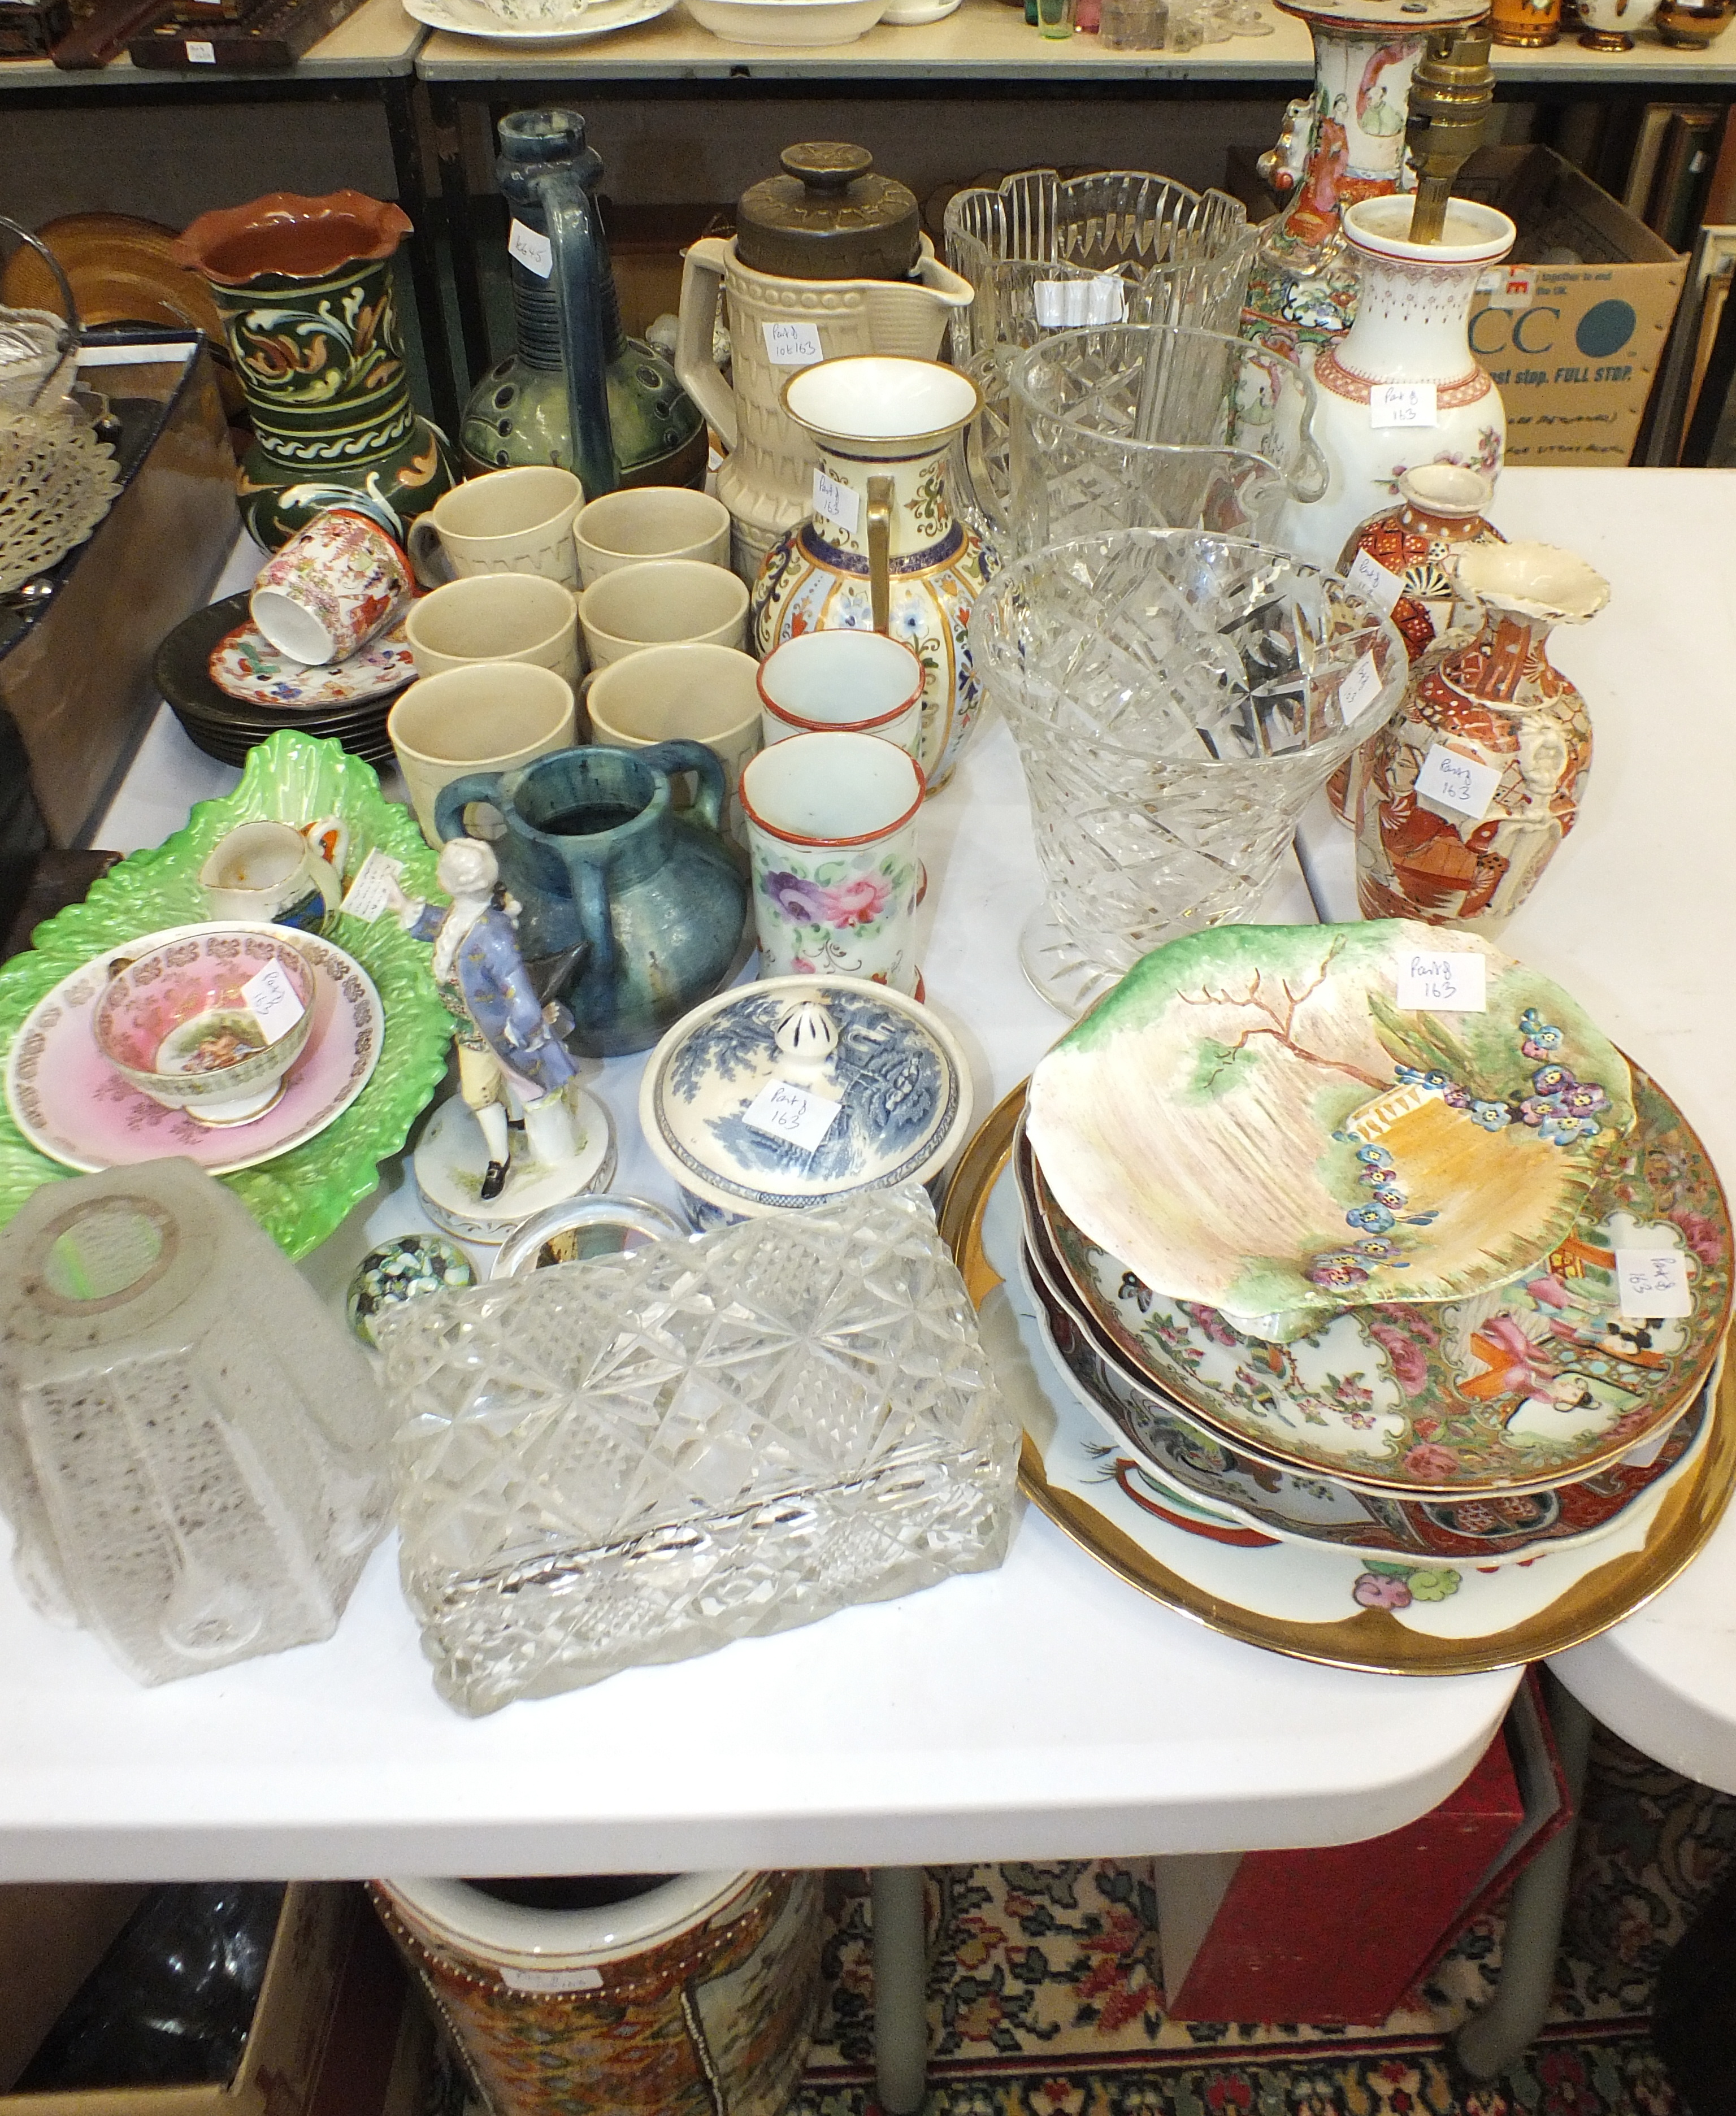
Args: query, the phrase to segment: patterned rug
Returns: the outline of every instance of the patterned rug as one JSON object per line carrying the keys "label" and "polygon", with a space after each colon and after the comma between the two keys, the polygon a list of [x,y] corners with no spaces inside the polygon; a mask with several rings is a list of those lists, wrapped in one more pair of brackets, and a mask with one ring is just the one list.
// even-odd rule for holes
{"label": "patterned rug", "polygon": [[[1472,2087],[1453,2075],[1447,2040],[1490,1993],[1501,1960],[1500,1916],[1476,1922],[1399,2012],[1370,2029],[1172,2022],[1165,2017],[1153,1884],[1149,1861],[1071,1861],[930,1870],[932,2086],[927,2116],[1682,2116],[1647,2032],[1651,1990],[1662,1957],[1736,1859],[1736,1800],[1684,1781],[1598,1730],[1550,2025],[1522,2062],[1495,2082]],[[804,2085],[790,2116],[861,2116],[873,2109],[868,1906],[865,1876],[834,1875],[826,2002]]]}

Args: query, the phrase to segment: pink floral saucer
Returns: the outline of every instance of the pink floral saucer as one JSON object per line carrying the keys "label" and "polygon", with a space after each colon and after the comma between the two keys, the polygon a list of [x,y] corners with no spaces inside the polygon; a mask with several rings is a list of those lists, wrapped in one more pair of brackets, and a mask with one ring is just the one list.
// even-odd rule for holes
{"label": "pink floral saucer", "polygon": [[249,622],[228,632],[211,651],[207,664],[210,679],[231,698],[266,707],[308,709],[362,702],[399,689],[414,679],[416,669],[402,620],[345,660],[329,665],[306,665],[293,660],[274,646]]}
{"label": "pink floral saucer", "polygon": [[136,957],[154,945],[182,932],[265,934],[281,941],[287,928],[226,922],[173,929],[107,950],[59,982],[29,1014],[13,1042],[6,1069],[5,1097],[21,1133],[38,1151],[75,1170],[93,1171],[171,1155],[185,1155],[216,1176],[274,1160],[332,1125],[361,1092],[378,1061],[384,1028],[381,1005],[371,978],[346,951],[315,936],[297,934],[293,942],[317,972],[313,1025],[306,1046],[286,1077],[284,1092],[269,1110],[247,1123],[214,1129],[153,1101],[128,1083],[99,1053],[91,1024],[114,959]]}

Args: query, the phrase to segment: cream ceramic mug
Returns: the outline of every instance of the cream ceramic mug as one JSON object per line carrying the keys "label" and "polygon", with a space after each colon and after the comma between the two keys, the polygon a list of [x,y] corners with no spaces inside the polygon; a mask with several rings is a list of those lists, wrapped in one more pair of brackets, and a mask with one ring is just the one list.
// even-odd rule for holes
{"label": "cream ceramic mug", "polygon": [[425,678],[482,662],[532,663],[552,670],[576,688],[581,674],[575,601],[571,591],[558,582],[532,575],[490,573],[456,581],[434,590],[414,604],[405,622],[405,632],[419,676]]}
{"label": "cream ceramic mug", "polygon": [[578,605],[579,620],[591,667],[597,670],[652,645],[689,642],[737,648],[744,646],[749,596],[746,586],[728,569],[702,561],[680,559],[637,562],[604,574],[581,593]]}
{"label": "cream ceramic mug", "polygon": [[556,750],[573,746],[577,715],[573,687],[553,670],[521,661],[463,665],[422,678],[409,686],[395,702],[388,717],[387,730],[424,835],[436,848],[441,842],[435,831],[435,809],[438,794],[450,781],[472,773],[505,770]]}
{"label": "cream ceramic mug", "polygon": [[426,586],[491,572],[540,575],[576,591],[579,577],[571,526],[583,501],[583,486],[573,472],[555,466],[529,465],[487,472],[455,485],[410,525],[406,545],[417,577]]}
{"label": "cream ceramic mug", "polygon": [[877,736],[847,732],[802,733],[773,745],[748,761],[740,785],[753,869],[753,897],[762,978],[811,973],[871,978],[919,997],[914,919],[923,885],[916,830],[926,789],[923,771],[909,753]]}
{"label": "cream ceramic mug", "polygon": [[707,494],[684,487],[656,485],[621,489],[592,501],[575,517],[573,532],[580,580],[587,588],[605,573],[637,561],[656,559],[687,559],[726,567],[730,558],[730,515],[722,503]]}
{"label": "cream ceramic mug", "polygon": [[760,708],[756,682],[757,665],[750,654],[718,645],[684,642],[647,647],[601,670],[589,683],[587,702],[595,743],[636,748],[675,738],[698,741],[712,751],[724,767],[728,789],[725,819],[729,835],[738,844],[746,844],[739,786],[743,768],[761,747]]}

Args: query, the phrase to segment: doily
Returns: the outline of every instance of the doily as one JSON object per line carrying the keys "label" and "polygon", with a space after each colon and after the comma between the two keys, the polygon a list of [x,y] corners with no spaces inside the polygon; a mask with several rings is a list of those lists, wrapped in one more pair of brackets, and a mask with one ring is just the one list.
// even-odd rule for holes
{"label": "doily", "polygon": [[84,540],[108,513],[116,494],[120,473],[111,448],[98,440],[87,424],[58,410],[45,416],[0,408],[0,594],[52,566]]}

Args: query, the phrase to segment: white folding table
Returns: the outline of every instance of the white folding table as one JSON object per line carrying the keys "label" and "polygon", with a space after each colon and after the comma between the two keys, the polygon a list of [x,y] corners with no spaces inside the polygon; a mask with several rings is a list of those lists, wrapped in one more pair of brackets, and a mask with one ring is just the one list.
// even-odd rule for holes
{"label": "white folding table", "polygon": [[[1352,1841],[1398,1828],[1445,1796],[1484,1750],[1515,1686],[1512,1672],[1426,1681],[1321,1668],[1237,1644],[1140,1596],[1027,1510],[1003,1568],[674,1666],[630,1671],[587,1690],[467,1721],[436,1699],[383,1547],[331,1641],[154,1690],[134,1686],[90,1637],[50,1627],[0,1573],[0,1878],[67,1879],[637,1870],[699,1866],[859,1864],[881,1870],[885,1927],[882,2098],[903,2109],[921,2083],[919,1942],[905,1870],[931,1862],[1094,1855],[1182,1855]],[[1687,892],[1715,849],[1729,780],[1699,749],[1729,689],[1729,617],[1707,610],[1691,637],[1678,619],[1736,523],[1736,487],[1712,473],[1512,473],[1495,508],[1504,527],[1544,531],[1602,564],[1617,588],[1609,613],[1559,649],[1590,698],[1602,747],[1586,816],[1513,943],[1571,984],[1638,1059],[1655,1068],[1718,1150],[1736,1119],[1719,1100],[1727,1076],[1701,1024],[1720,1019],[1732,906]],[[925,820],[927,988],[969,1054],[980,1114],[1019,1079],[1063,1025],[1020,982],[1011,940],[1038,892],[1020,775],[1006,729],[988,727]],[[99,836],[122,850],[156,841],[236,775],[196,754],[163,714]],[[305,1267],[334,1294],[368,1242],[412,1222],[399,1170]],[[667,1195],[632,1121],[640,1060],[619,1060],[594,1083],[612,1107],[623,1142],[619,1188]],[[1296,920],[1315,915],[1296,870],[1286,867],[1262,915]],[[1646,735],[1668,718],[1682,790],[1665,795]],[[1310,867],[1327,901],[1347,844],[1322,835]],[[1728,1530],[1695,1571],[1736,1560]]]}

